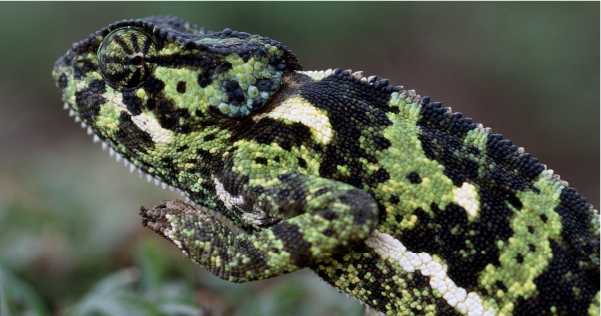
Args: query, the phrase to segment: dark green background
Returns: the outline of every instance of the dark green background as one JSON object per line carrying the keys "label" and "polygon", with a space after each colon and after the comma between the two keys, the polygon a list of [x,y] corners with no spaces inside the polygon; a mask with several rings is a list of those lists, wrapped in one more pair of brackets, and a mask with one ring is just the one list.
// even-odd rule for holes
{"label": "dark green background", "polygon": [[[137,266],[139,274],[130,295],[145,297],[141,304],[156,305],[168,292],[185,304],[194,303],[215,314],[344,314],[360,305],[338,294],[306,272],[262,282],[234,285],[215,278],[182,257],[176,248],[141,226],[137,209],[176,196],[143,181],[118,164],[62,110],[62,102],[50,75],[54,61],[75,42],[117,20],[139,18],[155,14],[173,14],[214,31],[229,28],[277,39],[294,51],[306,71],[337,68],[357,70],[390,79],[391,83],[413,89],[459,111],[508,138],[554,170],[599,208],[599,94],[599,2],[541,3],[144,3],[2,3],[0,7],[0,262],[0,293],[14,302],[17,292],[39,304],[51,312],[86,311],[85,303],[95,299],[106,302],[113,297],[97,289],[99,282],[116,271],[127,274],[127,267]],[[5,290],[24,283],[27,290]],[[15,312],[15,304],[0,310]],[[181,292],[167,290],[172,285]]]}

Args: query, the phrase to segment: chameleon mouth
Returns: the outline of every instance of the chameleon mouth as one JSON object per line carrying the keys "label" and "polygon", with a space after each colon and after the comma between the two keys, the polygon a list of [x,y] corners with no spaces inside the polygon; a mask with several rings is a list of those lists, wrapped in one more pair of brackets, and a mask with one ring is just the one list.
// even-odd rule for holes
{"label": "chameleon mouth", "polygon": [[82,128],[85,129],[88,135],[93,135],[93,141],[96,143],[101,142],[103,150],[108,150],[111,157],[115,157],[117,162],[123,161],[125,167],[129,167],[130,173],[132,173],[137,170],[141,178],[147,177],[146,178],[148,182],[154,182],[157,186],[161,186],[164,190],[165,189],[169,188],[172,192],[176,192],[180,193],[187,203],[195,204],[193,206],[197,206],[195,202],[191,201],[185,194],[185,192],[162,181],[152,176],[151,174],[147,173],[136,166],[133,163],[116,151],[106,143],[96,134],[94,132],[91,127],[86,124],[76,113],[70,106],[66,101],[63,108],[66,110],[69,110],[69,115],[73,117],[76,123],[80,123]]}
{"label": "chameleon mouth", "polygon": [[83,129],[85,129],[88,135],[93,135],[93,142],[102,144],[102,150],[108,150],[111,157],[115,157],[117,162],[123,161],[124,165],[129,168],[130,174],[137,170],[139,174],[140,178],[146,178],[149,183],[154,182],[155,186],[159,186],[165,189],[169,189],[173,192],[177,192],[184,198],[185,202],[196,208],[201,208],[212,215],[228,227],[234,232],[239,232],[242,230],[229,219],[219,212],[208,208],[203,207],[190,199],[185,192],[178,188],[168,184],[156,178],[152,175],[142,170],[129,160],[116,151],[105,142],[82,120],[68,103],[63,98],[64,104],[63,109],[68,110],[69,112],[69,116],[74,117],[75,122],[80,124]]}
{"label": "chameleon mouth", "polygon": [[[119,162],[123,160],[124,165],[129,168],[131,174],[136,170],[138,171],[140,178],[146,177],[147,181],[150,183],[154,182],[156,186],[159,186],[165,189],[169,188],[173,192],[178,192],[184,198],[185,202],[190,204],[197,208],[201,207],[189,198],[183,190],[168,184],[137,167],[134,163],[110,146],[94,132],[92,128],[85,123],[71,105],[63,97],[62,99],[64,103],[63,109],[68,110],[69,112],[69,116],[74,117],[75,122],[80,124],[83,129],[85,129],[88,135],[93,135],[93,141],[96,143],[101,142],[103,151],[108,149],[110,157],[115,157],[116,161]],[[223,221],[227,219],[231,225],[236,226],[219,212],[213,210],[207,209],[212,215]],[[131,115],[124,105],[113,100],[110,101],[121,107]],[[82,89],[84,87],[83,83],[76,81],[75,84]],[[96,94],[95,94],[97,96],[101,96]]]}

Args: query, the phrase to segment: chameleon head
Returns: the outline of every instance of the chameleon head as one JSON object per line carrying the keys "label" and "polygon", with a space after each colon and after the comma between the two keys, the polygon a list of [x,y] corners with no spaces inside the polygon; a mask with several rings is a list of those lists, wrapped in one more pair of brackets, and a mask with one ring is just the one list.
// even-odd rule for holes
{"label": "chameleon head", "polygon": [[164,16],[140,20],[130,20],[113,23],[78,43],[56,62],[53,72],[53,76],[68,108],[88,126],[102,140],[141,169],[163,180],[168,180],[162,174],[174,173],[178,163],[195,156],[199,149],[208,150],[222,146],[211,141],[224,121],[240,120],[252,113],[261,110],[279,88],[286,71],[300,69],[295,55],[280,43],[267,38],[229,30],[212,33],[175,17]]}

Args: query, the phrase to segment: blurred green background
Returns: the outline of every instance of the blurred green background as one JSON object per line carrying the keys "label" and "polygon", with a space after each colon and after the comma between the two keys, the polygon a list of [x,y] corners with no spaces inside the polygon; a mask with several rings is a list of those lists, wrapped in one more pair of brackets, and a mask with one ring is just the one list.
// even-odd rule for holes
{"label": "blurred green background", "polygon": [[160,14],[176,15],[211,30],[234,29],[277,39],[296,53],[305,70],[350,69],[390,79],[390,83],[414,89],[503,134],[563,177],[593,204],[599,208],[600,27],[598,2],[506,3],[150,3],[0,3],[0,315],[37,314],[226,315],[361,315],[360,305],[329,287],[307,270],[271,280],[238,285],[222,281],[182,257],[177,248],[140,225],[139,205],[150,207],[162,200],[179,197],[148,183],[115,162],[62,109],[62,102],[50,74],[54,61],[74,43],[114,21]]}

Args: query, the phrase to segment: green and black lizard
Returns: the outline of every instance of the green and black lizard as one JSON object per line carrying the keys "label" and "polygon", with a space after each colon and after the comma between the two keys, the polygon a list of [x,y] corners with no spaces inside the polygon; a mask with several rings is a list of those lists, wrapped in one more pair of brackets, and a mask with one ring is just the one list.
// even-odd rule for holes
{"label": "green and black lizard", "polygon": [[[307,267],[333,286],[387,315],[599,315],[599,216],[589,203],[544,165],[501,136],[435,102],[383,79],[348,70],[302,71],[295,55],[278,41],[228,29],[214,33],[171,16],[115,22],[76,44],[56,62],[53,74],[67,108],[95,137],[158,184],[181,190],[195,205],[173,200],[161,202],[150,210],[142,208],[143,224],[177,245],[190,259],[227,281],[240,282],[269,278]],[[239,230],[220,222],[221,215],[231,221]]]}

